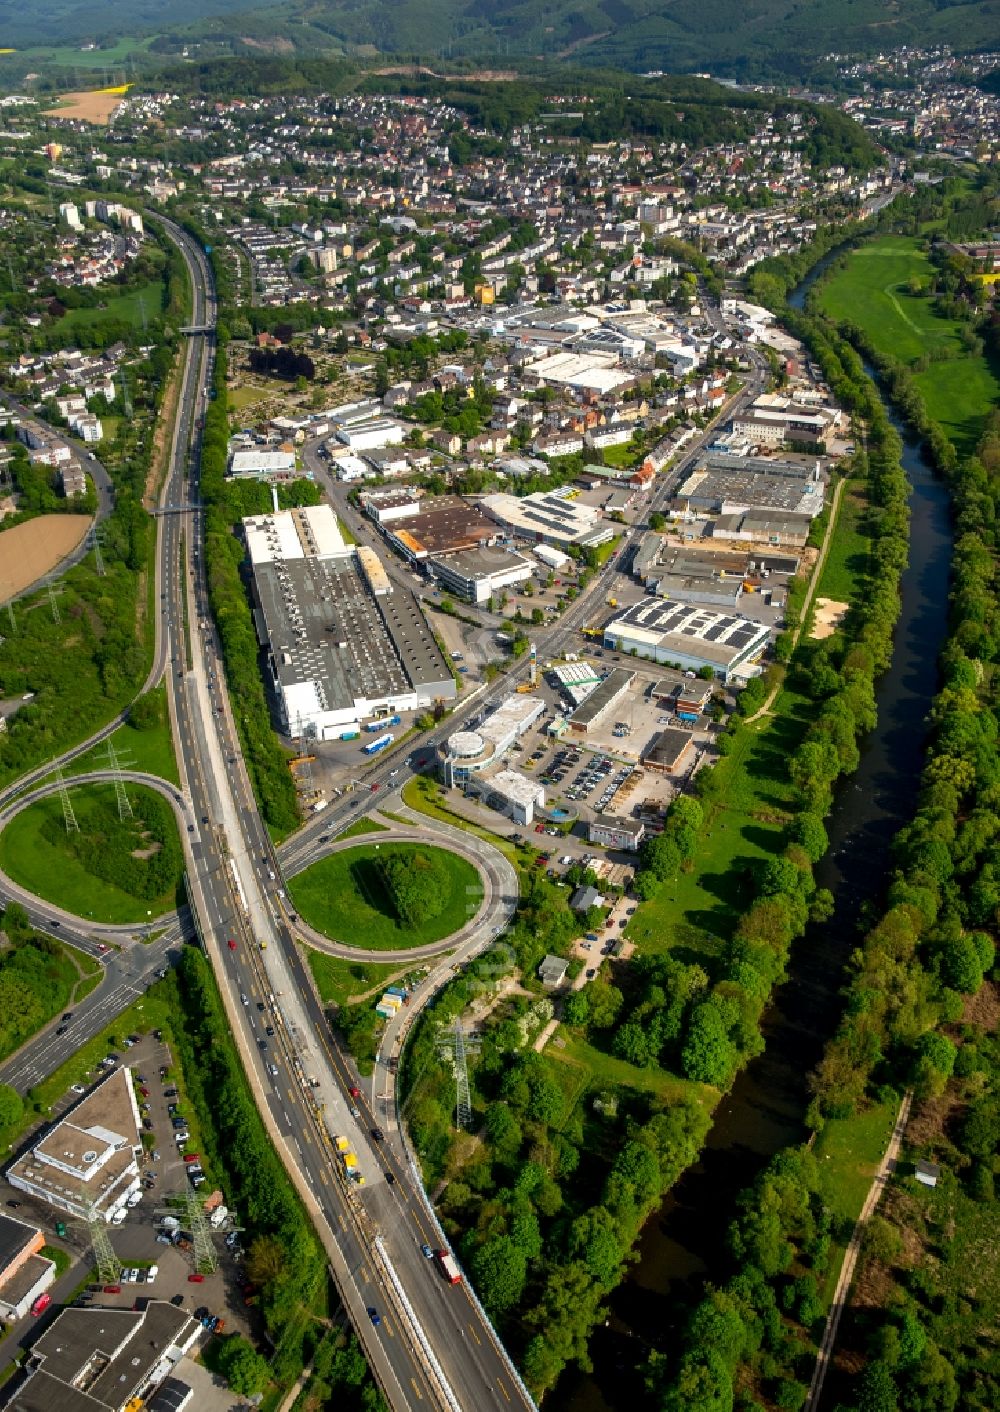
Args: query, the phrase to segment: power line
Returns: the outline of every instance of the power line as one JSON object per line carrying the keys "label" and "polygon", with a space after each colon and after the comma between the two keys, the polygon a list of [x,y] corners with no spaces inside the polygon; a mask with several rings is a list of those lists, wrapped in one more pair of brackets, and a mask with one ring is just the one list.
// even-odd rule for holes
{"label": "power line", "polygon": [[468,1052],[479,1047],[479,1037],[466,1033],[461,1017],[457,1017],[441,1034],[441,1046],[450,1053],[453,1060],[456,1085],[456,1128],[469,1129],[472,1123],[472,1109],[468,1067]]}

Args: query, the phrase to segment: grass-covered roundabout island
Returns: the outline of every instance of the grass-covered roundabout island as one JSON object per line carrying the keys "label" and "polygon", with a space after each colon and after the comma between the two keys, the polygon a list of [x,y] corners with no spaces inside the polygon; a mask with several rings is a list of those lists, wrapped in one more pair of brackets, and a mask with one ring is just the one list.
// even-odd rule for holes
{"label": "grass-covered roundabout island", "polygon": [[133,817],[120,818],[113,784],[89,784],[70,787],[69,795],[78,828],[68,831],[58,794],[37,800],[20,811],[0,833],[0,868],[17,884],[39,897],[79,917],[107,924],[145,923],[176,907],[184,866],[181,842],[170,805],[154,790],[129,783],[126,787]]}
{"label": "grass-covered roundabout island", "polygon": [[388,950],[431,944],[460,930],[477,913],[482,901],[482,885],[478,872],[471,862],[444,848],[418,842],[367,842],[336,852],[309,867],[289,882],[289,893],[303,921],[331,939],[363,949]]}

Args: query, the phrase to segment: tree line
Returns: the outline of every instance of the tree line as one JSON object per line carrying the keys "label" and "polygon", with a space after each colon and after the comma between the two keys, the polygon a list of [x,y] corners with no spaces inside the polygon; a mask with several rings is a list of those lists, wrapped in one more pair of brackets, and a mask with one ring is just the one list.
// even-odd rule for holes
{"label": "tree line", "polygon": [[265,821],[278,833],[287,833],[296,826],[299,817],[294,785],[287,763],[288,757],[273,730],[264,685],[258,665],[258,645],[246,589],[240,572],[245,550],[232,531],[237,517],[226,480],[229,434],[227,408],[226,347],[222,337],[218,337],[212,391],[204,419],[200,459],[200,494],[205,507],[204,526],[205,561],[210,603],[222,646],[228,684],[247,765]]}

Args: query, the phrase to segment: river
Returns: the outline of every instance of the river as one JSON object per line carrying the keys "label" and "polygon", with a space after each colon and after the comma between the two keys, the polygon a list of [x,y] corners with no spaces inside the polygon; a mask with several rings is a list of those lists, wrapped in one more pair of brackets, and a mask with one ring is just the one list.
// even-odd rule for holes
{"label": "river", "polygon": [[[878,724],[862,744],[859,770],[841,784],[827,824],[831,849],[815,869],[818,885],[832,890],[836,907],[829,922],[811,927],[792,949],[788,976],[764,1017],[765,1051],[748,1065],[718,1108],[700,1163],[688,1170],[641,1233],[638,1263],[610,1300],[610,1319],[592,1338],[593,1375],[566,1372],[547,1405],[557,1412],[612,1412],[644,1406],[643,1375],[649,1352],[667,1349],[701,1294],[704,1278],[722,1278],[727,1270],[723,1242],[736,1198],[778,1150],[807,1138],[804,1117],[809,1100],[805,1080],[838,1022],[844,966],[859,937],[860,920],[884,898],[892,837],[915,810],[927,714],[937,687],[936,662],[945,638],[951,551],[950,498],[916,443],[896,417],[891,417],[904,442],[903,464],[911,485],[910,562],[901,579],[901,607],[890,668],[876,684]],[[809,289],[838,251],[824,258],[791,296],[791,304],[800,308]]]}

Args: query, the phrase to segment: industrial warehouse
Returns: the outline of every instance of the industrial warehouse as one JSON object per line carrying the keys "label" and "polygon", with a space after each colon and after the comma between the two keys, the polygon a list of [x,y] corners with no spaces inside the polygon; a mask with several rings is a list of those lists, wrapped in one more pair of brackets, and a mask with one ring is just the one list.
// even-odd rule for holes
{"label": "industrial warehouse", "polygon": [[729,515],[758,511],[778,512],[785,515],[803,515],[812,520],[823,511],[826,485],[817,459],[811,466],[791,461],[709,453],[699,459],[694,470],[677,491],[675,501],[677,507],[689,513]]}
{"label": "industrial warehouse", "polygon": [[758,661],[768,644],[770,631],[766,625],[749,621],[741,617],[713,612],[704,608],[655,600],[646,600],[634,604],[604,626],[603,638],[605,647],[683,669],[698,670],[706,666],[726,682],[759,674]]}
{"label": "industrial warehouse", "polygon": [[253,571],[254,618],[259,641],[267,652],[271,676],[286,732],[327,740],[358,724],[363,717],[385,712],[423,709],[456,695],[455,682],[412,593],[391,583],[375,551],[345,545],[334,514],[328,505],[248,518],[243,524]]}

